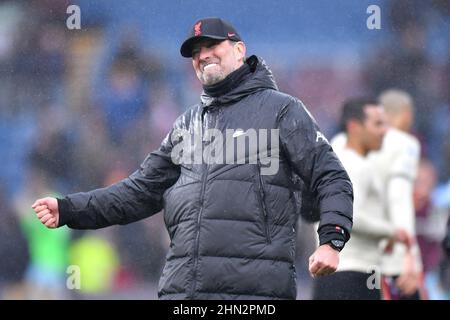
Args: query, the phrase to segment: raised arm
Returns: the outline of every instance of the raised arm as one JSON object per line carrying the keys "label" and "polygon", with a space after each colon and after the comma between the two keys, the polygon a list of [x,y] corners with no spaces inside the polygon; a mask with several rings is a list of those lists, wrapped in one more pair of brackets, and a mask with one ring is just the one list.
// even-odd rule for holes
{"label": "raised arm", "polygon": [[118,224],[127,224],[150,216],[160,211],[163,206],[163,193],[177,181],[180,174],[180,167],[173,163],[170,154],[173,147],[169,133],[162,143],[159,149],[149,154],[143,162],[138,170],[125,179],[108,187],[94,190],[89,192],[70,194],[61,199],[49,198],[38,199],[33,205],[39,219],[48,227],[59,227],[65,225],[75,229],[96,229]]}

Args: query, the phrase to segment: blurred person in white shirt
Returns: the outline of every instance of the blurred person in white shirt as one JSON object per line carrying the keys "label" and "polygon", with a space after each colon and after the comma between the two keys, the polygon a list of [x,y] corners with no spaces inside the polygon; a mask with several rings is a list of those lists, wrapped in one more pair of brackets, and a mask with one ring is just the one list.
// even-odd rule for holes
{"label": "blurred person in white shirt", "polygon": [[[380,94],[378,101],[384,107],[389,128],[384,137],[381,149],[370,153],[368,157],[370,170],[373,174],[374,186],[380,195],[379,202],[371,204],[371,210],[380,215],[395,228],[402,228],[406,230],[411,239],[415,239],[415,213],[413,201],[413,189],[420,153],[420,145],[417,139],[409,133],[413,124],[414,116],[413,101],[409,94],[401,90],[391,89]],[[407,250],[404,244],[399,243],[385,242],[381,242],[380,249],[385,252],[381,261],[383,292],[384,299],[420,299],[419,289],[422,282],[422,266],[419,248],[415,240],[411,250]],[[341,133],[332,139],[333,149],[342,148],[348,139],[346,133]]]}
{"label": "blurred person in white shirt", "polygon": [[376,189],[372,166],[367,157],[370,152],[381,148],[387,125],[383,107],[373,100],[362,98],[348,100],[343,106],[341,123],[346,132],[346,141],[342,144],[339,140],[337,145],[332,144],[335,151],[353,182],[354,198],[353,233],[345,249],[340,254],[340,262],[336,273],[315,280],[313,288],[313,299],[324,299],[377,300],[381,299],[381,287],[377,285],[371,286],[371,277],[374,271],[379,274],[379,270],[381,255],[379,248],[380,240],[385,239],[392,241],[400,241],[410,245],[411,240],[406,231],[401,228],[396,228],[383,217],[383,211],[378,207],[382,197],[382,190]]}
{"label": "blurred person in white shirt", "polygon": [[[415,237],[415,213],[413,197],[414,182],[417,176],[418,166],[420,155],[420,143],[410,132],[414,118],[413,100],[409,94],[401,90],[391,89],[381,93],[378,100],[384,107],[390,127],[384,139],[382,149],[371,157],[371,161],[375,164],[381,189],[385,191],[384,204],[387,217],[395,227],[402,227],[413,237]],[[410,251],[401,243],[394,244],[391,251],[383,255],[381,267],[383,276],[383,292],[385,299],[417,300],[421,298],[419,291],[422,281],[422,265],[419,247],[416,240]]]}

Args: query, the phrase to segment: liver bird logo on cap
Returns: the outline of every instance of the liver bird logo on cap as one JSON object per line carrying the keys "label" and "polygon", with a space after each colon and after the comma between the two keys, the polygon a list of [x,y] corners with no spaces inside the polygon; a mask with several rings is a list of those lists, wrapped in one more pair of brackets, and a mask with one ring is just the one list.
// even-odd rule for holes
{"label": "liver bird logo on cap", "polygon": [[201,26],[202,22],[201,21],[199,22],[196,24],[195,23],[194,30],[194,35],[197,36],[201,35]]}

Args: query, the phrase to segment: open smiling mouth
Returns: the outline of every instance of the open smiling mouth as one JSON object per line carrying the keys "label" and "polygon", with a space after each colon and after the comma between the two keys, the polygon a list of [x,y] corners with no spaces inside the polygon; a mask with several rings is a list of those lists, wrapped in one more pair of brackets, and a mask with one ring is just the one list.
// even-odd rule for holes
{"label": "open smiling mouth", "polygon": [[211,63],[203,67],[203,71],[205,71],[210,68],[218,65],[215,63]]}

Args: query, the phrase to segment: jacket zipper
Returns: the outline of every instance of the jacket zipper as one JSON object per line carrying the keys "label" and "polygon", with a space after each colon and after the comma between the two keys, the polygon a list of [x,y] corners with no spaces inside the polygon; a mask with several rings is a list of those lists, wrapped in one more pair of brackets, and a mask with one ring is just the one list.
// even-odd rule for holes
{"label": "jacket zipper", "polygon": [[263,214],[263,224],[266,240],[266,242],[270,244],[271,242],[271,238],[268,217],[267,209],[265,203],[264,198],[265,200],[265,195],[263,187],[263,181],[260,172],[261,167],[258,161],[257,167],[258,185],[258,189],[259,189],[257,194],[258,196],[258,200],[260,207],[261,210]]}
{"label": "jacket zipper", "polygon": [[205,164],[204,169],[204,171],[202,175],[202,184],[200,196],[200,210],[197,219],[196,233],[194,253],[194,267],[193,282],[190,296],[193,298],[195,293],[197,281],[197,271],[199,255],[199,243],[200,231],[201,221],[204,205],[204,195],[206,186],[208,167],[209,166]]}
{"label": "jacket zipper", "polygon": [[[199,243],[200,231],[201,221],[204,205],[204,196],[205,192],[208,173],[209,165],[207,164],[203,164],[202,182],[200,196],[200,209],[197,218],[196,235],[194,247],[194,264],[193,279],[193,283],[191,288],[190,297],[193,298],[195,294],[197,281],[197,273],[199,254]],[[203,126],[203,122],[202,124],[202,128],[207,128],[207,126]],[[204,120],[202,115],[202,123]],[[202,144],[203,146],[203,141]]]}

